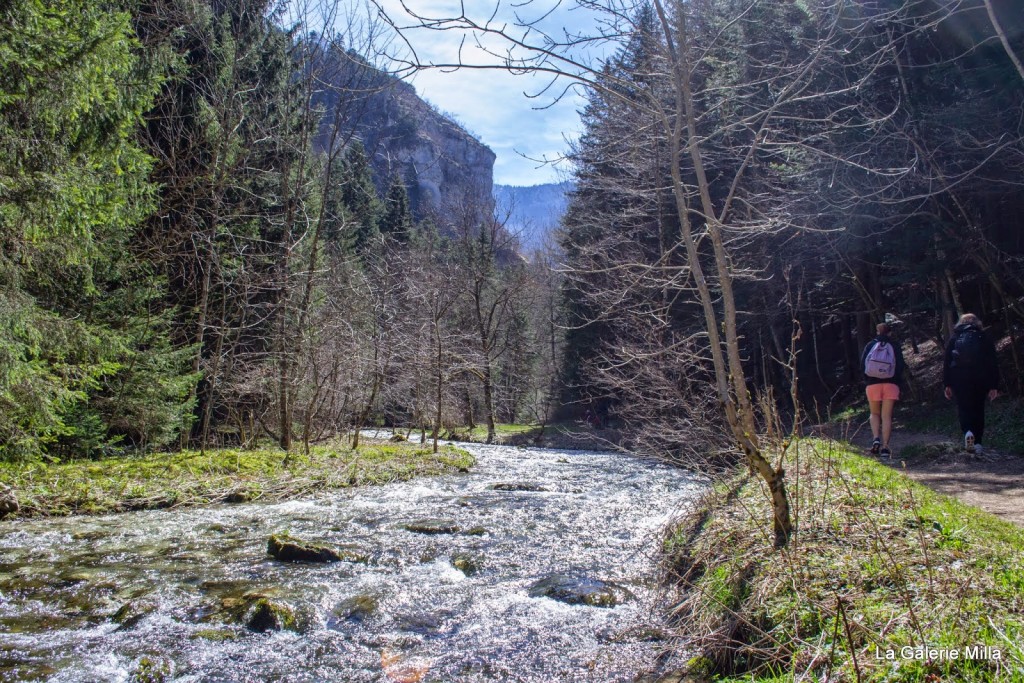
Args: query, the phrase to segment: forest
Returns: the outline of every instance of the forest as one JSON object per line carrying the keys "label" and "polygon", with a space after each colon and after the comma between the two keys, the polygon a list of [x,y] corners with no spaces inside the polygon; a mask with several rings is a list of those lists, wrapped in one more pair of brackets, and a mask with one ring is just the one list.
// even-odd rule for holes
{"label": "forest", "polygon": [[[408,123],[382,117],[369,129],[361,112],[380,108],[379,94],[398,82],[374,45],[390,25],[359,20],[331,2],[300,6],[247,0],[31,0],[0,9],[0,459],[69,458],[272,441],[287,451],[347,433],[358,446],[360,426],[405,425],[436,437],[480,423],[493,439],[496,422],[550,423],[597,412],[635,448],[675,457],[695,442],[727,451],[735,436],[779,419],[820,418],[859,395],[859,354],[877,322],[888,320],[911,349],[944,342],[960,312],[976,312],[1002,344],[1005,392],[1020,393],[1024,305],[1020,185],[1024,148],[1024,18],[1009,0],[752,3],[727,0],[601,6],[606,29],[586,39],[619,45],[609,55],[582,66],[559,51],[584,39],[538,45],[492,68],[545,68],[586,87],[583,136],[569,152],[576,184],[563,225],[545,249],[524,253],[489,196],[462,196],[432,203],[416,196],[414,177],[376,177],[370,163],[382,136],[409,136]],[[431,26],[505,35],[509,30],[454,16]]]}

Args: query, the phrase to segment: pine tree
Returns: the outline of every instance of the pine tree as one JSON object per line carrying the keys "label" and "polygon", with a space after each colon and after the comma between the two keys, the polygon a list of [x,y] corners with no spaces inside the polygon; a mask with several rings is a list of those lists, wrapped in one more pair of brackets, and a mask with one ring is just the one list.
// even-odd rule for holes
{"label": "pine tree", "polygon": [[357,138],[350,146],[345,155],[342,176],[342,201],[353,226],[350,230],[354,252],[361,254],[375,243],[380,234],[378,225],[380,213],[380,203],[377,197],[372,175],[372,170],[361,142]]}
{"label": "pine tree", "polygon": [[[70,454],[85,454],[110,442],[112,415],[94,401],[99,391],[134,372],[133,358],[167,342],[166,329],[155,328],[145,341],[125,332],[146,317],[145,306],[103,307],[103,301],[128,300],[149,283],[120,276],[131,228],[152,211],[152,186],[146,181],[150,162],[133,140],[142,114],[152,100],[157,80],[140,68],[128,15],[107,4],[74,0],[4,3],[0,8],[0,242],[5,246],[0,252],[0,458],[34,456],[60,444],[71,445]],[[173,412],[180,399],[174,390],[154,395],[152,400]],[[173,415],[164,426],[173,431],[181,422]],[[182,376],[170,370],[168,379]]]}
{"label": "pine tree", "polygon": [[408,244],[414,237],[414,224],[407,191],[405,185],[398,176],[394,176],[391,181],[390,186],[384,201],[384,209],[379,228],[381,233],[391,237],[401,244]]}

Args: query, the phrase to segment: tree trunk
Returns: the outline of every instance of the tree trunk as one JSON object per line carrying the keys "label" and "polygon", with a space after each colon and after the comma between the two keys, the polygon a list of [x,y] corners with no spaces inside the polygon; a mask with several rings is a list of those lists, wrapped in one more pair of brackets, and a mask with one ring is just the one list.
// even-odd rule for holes
{"label": "tree trunk", "polygon": [[[673,66],[674,87],[677,95],[674,120],[665,121],[665,129],[669,134],[670,153],[673,160],[678,160],[683,152],[683,122],[686,127],[686,148],[692,161],[708,236],[712,245],[724,318],[719,320],[710,288],[704,274],[691,225],[690,210],[678,161],[670,164],[673,191],[684,244],[693,278],[703,309],[715,374],[717,395],[734,438],[747,459],[749,465],[766,483],[771,493],[775,542],[776,547],[787,545],[792,532],[792,522],[782,467],[775,469],[762,454],[758,440],[753,411],[745,381],[740,350],[732,272],[720,225],[717,219],[698,143],[695,107],[689,81],[691,71],[688,59],[689,46],[684,14],[680,15],[679,48],[675,48],[670,25],[660,0],[654,2],[663,28]],[[719,335],[720,324],[725,330],[725,354]]]}

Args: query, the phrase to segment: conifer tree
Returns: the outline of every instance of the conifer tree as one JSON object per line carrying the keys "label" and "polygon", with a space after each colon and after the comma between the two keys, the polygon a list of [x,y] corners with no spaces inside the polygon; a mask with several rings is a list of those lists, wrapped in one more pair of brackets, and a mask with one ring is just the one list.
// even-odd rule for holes
{"label": "conifer tree", "polygon": [[415,229],[407,191],[405,185],[398,176],[393,176],[386,196],[384,200],[384,206],[379,228],[381,233],[391,237],[401,244],[408,244],[413,238]]}

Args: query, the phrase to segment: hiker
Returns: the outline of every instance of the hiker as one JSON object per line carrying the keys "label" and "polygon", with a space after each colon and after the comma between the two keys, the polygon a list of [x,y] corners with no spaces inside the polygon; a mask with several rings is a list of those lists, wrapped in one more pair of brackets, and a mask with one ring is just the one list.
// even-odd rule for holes
{"label": "hiker", "polygon": [[862,368],[867,386],[866,391],[870,412],[870,422],[873,438],[871,449],[872,454],[887,458],[891,457],[890,440],[894,407],[900,395],[900,385],[904,368],[904,360],[899,346],[890,339],[891,327],[885,323],[879,323],[876,327],[876,337],[869,342],[862,353]]}
{"label": "hiker", "polygon": [[961,316],[946,346],[943,369],[944,396],[948,399],[955,398],[960,426],[964,436],[964,449],[968,452],[981,452],[984,428],[985,399],[993,400],[998,396],[999,372],[995,346],[988,334],[984,332],[980,318],[971,313],[967,313]]}

